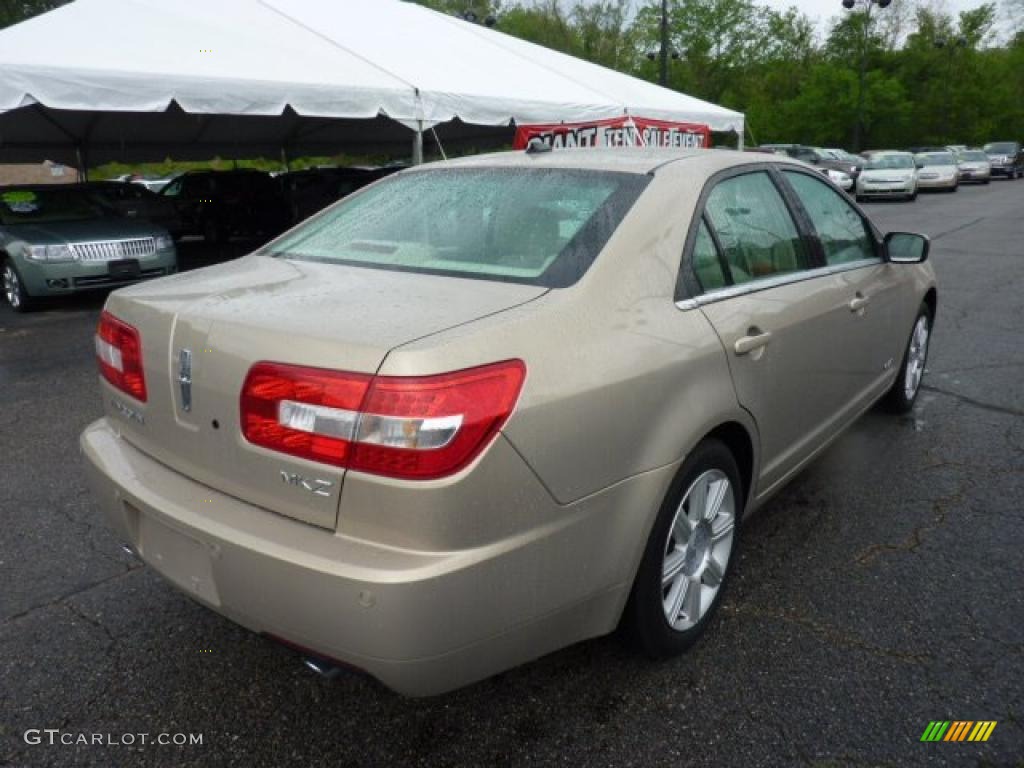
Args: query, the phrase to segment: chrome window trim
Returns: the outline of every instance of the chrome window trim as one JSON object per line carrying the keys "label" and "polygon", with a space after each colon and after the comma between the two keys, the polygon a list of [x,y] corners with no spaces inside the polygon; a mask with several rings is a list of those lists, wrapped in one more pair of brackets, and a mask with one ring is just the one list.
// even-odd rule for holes
{"label": "chrome window trim", "polygon": [[862,268],[884,264],[881,258],[869,258],[847,263],[788,273],[781,275],[753,280],[742,284],[730,286],[705,293],[699,296],[676,301],[675,306],[681,310],[691,310],[709,304],[769,289]]}

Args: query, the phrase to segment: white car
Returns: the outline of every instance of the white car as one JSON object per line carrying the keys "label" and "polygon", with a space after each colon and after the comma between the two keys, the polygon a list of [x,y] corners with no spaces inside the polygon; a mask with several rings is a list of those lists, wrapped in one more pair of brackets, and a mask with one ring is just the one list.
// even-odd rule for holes
{"label": "white car", "polygon": [[843,190],[847,192],[851,191],[854,186],[854,180],[852,176],[844,172],[832,169],[826,169],[822,171],[829,179]]}
{"label": "white car", "polygon": [[856,199],[860,201],[876,198],[896,198],[911,201],[916,199],[918,188],[918,173],[914,157],[911,153],[896,151],[878,151],[872,152],[858,178],[856,184]]}
{"label": "white car", "polygon": [[915,155],[915,161],[918,168],[918,189],[928,189],[943,190],[949,192],[956,192],[959,184],[959,166],[953,153],[946,151],[926,152]]}

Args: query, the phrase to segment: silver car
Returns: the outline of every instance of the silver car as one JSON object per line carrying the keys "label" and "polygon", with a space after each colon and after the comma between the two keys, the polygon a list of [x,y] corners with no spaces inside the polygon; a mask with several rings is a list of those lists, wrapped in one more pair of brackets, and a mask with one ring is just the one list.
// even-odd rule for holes
{"label": "silver car", "polygon": [[984,151],[976,149],[963,149],[956,154],[959,172],[959,182],[975,182],[983,184],[991,183],[991,166],[988,156]]}
{"label": "silver car", "polygon": [[918,189],[940,190],[950,192],[956,192],[959,184],[959,168],[956,158],[952,152],[944,151],[918,153],[914,156],[918,171]]}
{"label": "silver car", "polygon": [[422,166],[367,186],[243,259],[112,293],[100,320],[95,341],[105,413],[80,438],[90,485],[116,534],[172,585],[239,624],[301,650],[319,669],[354,665],[406,695],[438,694],[623,625],[642,651],[657,658],[682,652],[707,627],[735,569],[744,522],[879,399],[898,412],[913,407],[924,371],[938,296],[924,236],[880,233],[862,211],[820,173],[789,158],[698,150],[584,150],[510,152]]}
{"label": "silver car", "polygon": [[911,201],[916,199],[918,192],[918,173],[914,157],[911,153],[896,151],[873,151],[869,155],[861,172],[856,181],[855,194],[858,201],[875,198],[893,198]]}

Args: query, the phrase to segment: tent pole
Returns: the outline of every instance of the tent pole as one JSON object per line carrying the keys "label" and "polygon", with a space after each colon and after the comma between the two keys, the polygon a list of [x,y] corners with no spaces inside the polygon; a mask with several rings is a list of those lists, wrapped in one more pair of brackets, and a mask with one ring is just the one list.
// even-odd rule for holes
{"label": "tent pole", "polygon": [[423,163],[423,121],[417,121],[417,128],[414,135],[412,153],[412,165],[418,165]]}
{"label": "tent pole", "polygon": [[744,130],[739,130],[741,131],[737,131],[737,151],[743,151],[744,147]]}
{"label": "tent pole", "polygon": [[287,172],[291,172],[290,161],[286,150],[284,146],[282,146],[280,152],[281,160],[282,164]]}
{"label": "tent pole", "polygon": [[80,182],[88,182],[88,169],[85,163],[85,157],[81,145],[76,145],[76,162],[78,166],[78,176]]}

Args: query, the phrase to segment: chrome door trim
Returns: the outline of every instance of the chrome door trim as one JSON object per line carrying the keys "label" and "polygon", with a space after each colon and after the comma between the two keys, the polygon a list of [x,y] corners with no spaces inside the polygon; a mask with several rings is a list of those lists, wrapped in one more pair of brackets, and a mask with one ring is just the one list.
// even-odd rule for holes
{"label": "chrome door trim", "polygon": [[843,264],[799,271],[756,280],[711,291],[696,297],[675,301],[676,308],[684,311],[698,308],[702,306],[761,291],[867,267],[885,264],[880,258],[869,258]]}

